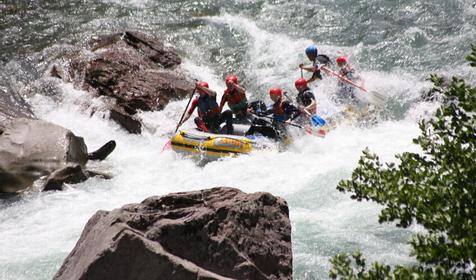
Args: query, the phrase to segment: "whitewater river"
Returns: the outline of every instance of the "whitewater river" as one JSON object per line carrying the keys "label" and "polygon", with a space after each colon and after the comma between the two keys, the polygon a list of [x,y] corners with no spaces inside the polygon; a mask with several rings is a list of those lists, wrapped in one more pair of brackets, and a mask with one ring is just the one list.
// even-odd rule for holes
{"label": "whitewater river", "polygon": [[[349,177],[364,148],[368,147],[385,161],[395,161],[394,154],[406,151],[419,151],[410,141],[419,134],[418,120],[430,114],[438,104],[421,102],[419,96],[432,86],[426,79],[430,73],[464,76],[476,81],[463,61],[471,42],[476,42],[476,4],[471,1],[387,1],[381,0],[339,1],[224,1],[140,1],[87,1],[0,1],[0,89],[19,92],[31,103],[37,116],[68,128],[84,138],[91,151],[110,140],[116,140],[118,148],[103,162],[94,164],[89,167],[114,175],[110,181],[94,178],[80,184],[68,185],[63,192],[30,193],[17,197],[0,200],[0,279],[51,279],[76,243],[87,220],[99,209],[110,210],[128,203],[137,203],[150,196],[220,186],[232,186],[247,192],[267,191],[286,199],[290,207],[295,279],[326,279],[330,267],[329,258],[338,253],[350,253],[359,247],[370,261],[381,260],[391,264],[413,262],[407,240],[419,227],[402,230],[391,224],[378,224],[379,205],[368,202],[356,202],[336,190],[337,182]],[[362,127],[343,124],[324,138],[302,137],[283,153],[273,150],[255,152],[250,155],[224,159],[201,166],[170,151],[161,152],[186,105],[186,100],[171,103],[161,112],[142,113],[141,117],[148,128],[140,135],[128,134],[113,122],[89,115],[90,108],[83,105],[88,95],[69,84],[55,84],[43,75],[49,66],[69,49],[84,44],[90,35],[136,29],[157,36],[177,49],[184,61],[181,67],[197,79],[208,81],[211,88],[223,93],[225,76],[232,72],[237,74],[252,100],[263,98],[268,102],[267,91],[276,85],[293,91],[293,82],[301,75],[296,65],[306,61],[303,48],[315,42],[320,51],[334,58],[342,54],[348,55],[365,81],[365,86],[390,96],[377,124]],[[321,115],[329,116],[341,109],[330,100],[337,87],[332,76],[313,84]],[[184,127],[194,126],[190,120]]]}

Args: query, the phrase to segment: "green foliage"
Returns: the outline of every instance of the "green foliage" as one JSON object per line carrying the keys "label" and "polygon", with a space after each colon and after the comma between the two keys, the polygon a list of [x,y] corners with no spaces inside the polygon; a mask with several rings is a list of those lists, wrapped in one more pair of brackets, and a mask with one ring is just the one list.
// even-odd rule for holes
{"label": "green foliage", "polygon": [[470,65],[473,67],[476,67],[476,44],[472,44],[471,49],[472,47],[472,51],[471,54],[466,57],[467,60],[470,61]]}
{"label": "green foliage", "polygon": [[[377,156],[366,149],[350,179],[339,182],[337,189],[342,192],[352,192],[351,198],[359,201],[363,199],[374,201],[385,206],[379,216],[379,222],[396,222],[397,226],[405,228],[414,223],[422,225],[427,232],[416,234],[411,240],[412,254],[419,262],[411,267],[396,266],[392,270],[391,266],[374,263],[368,270],[365,265],[365,260],[358,251],[351,258],[346,255],[337,255],[331,261],[333,266],[329,276],[334,279],[476,279],[475,265],[476,261],[476,88],[466,84],[463,79],[454,78],[447,84],[442,78],[432,75],[431,79],[434,84],[434,91],[442,94],[443,98],[441,106],[432,119],[420,121],[421,135],[412,141],[421,147],[422,153],[405,153],[395,156],[400,160],[399,164],[390,163],[382,164]],[[472,67],[476,67],[476,43],[472,48],[472,53],[466,57]]]}

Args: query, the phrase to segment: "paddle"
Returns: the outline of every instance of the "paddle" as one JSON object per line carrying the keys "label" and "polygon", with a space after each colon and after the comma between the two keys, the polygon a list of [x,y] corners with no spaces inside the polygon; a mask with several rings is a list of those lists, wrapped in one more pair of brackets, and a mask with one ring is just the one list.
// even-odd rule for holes
{"label": "paddle", "polygon": [[[324,137],[326,133],[324,129],[320,129],[316,131],[311,128],[313,127],[309,126],[302,126],[294,123],[286,122],[282,122],[278,121],[280,124],[281,123],[302,129],[304,129],[304,130],[307,134],[320,137]],[[252,114],[257,116],[275,121],[276,121],[278,120],[276,120],[272,117],[260,115],[252,112]]]}
{"label": "paddle", "polygon": [[321,127],[325,125],[326,125],[326,121],[323,118],[316,114],[313,115],[305,109],[304,108],[304,112],[310,117],[310,121],[313,126],[317,127]]}
{"label": "paddle", "polygon": [[344,76],[337,73],[331,70],[324,66],[323,66],[319,69],[321,69],[327,73],[332,75],[345,82],[363,91],[364,92],[368,93],[369,96],[375,103],[382,104],[386,101],[386,97],[384,95],[374,91],[369,91],[350,80]]}
{"label": "paddle", "polygon": [[[178,123],[177,124],[176,128],[174,132],[174,134],[178,131],[179,125],[182,121],[186,113],[190,103],[196,91],[196,86],[190,96],[190,97],[183,113]],[[171,139],[169,139],[162,148],[161,153],[170,148],[171,146]]]}
{"label": "paddle", "polygon": [[182,122],[183,118],[184,117],[186,113],[190,103],[196,91],[196,87],[195,87],[190,97],[183,113],[179,121],[174,132],[175,134],[180,126],[178,124],[180,124]]}
{"label": "paddle", "polygon": [[301,129],[305,127],[302,126],[294,123],[284,122],[278,121],[276,120],[272,117],[259,114],[252,112],[250,113],[254,115],[255,115],[255,116],[268,119],[281,123],[289,125],[296,127],[301,128]]}
{"label": "paddle", "polygon": [[[305,108],[304,111],[309,117],[309,120],[311,124],[315,127],[320,127],[325,125],[326,123],[326,122],[323,118],[316,114],[312,114],[308,111]],[[287,94],[287,92],[284,92],[285,97],[292,101],[292,100]],[[292,120],[297,117],[300,115],[296,115]]]}

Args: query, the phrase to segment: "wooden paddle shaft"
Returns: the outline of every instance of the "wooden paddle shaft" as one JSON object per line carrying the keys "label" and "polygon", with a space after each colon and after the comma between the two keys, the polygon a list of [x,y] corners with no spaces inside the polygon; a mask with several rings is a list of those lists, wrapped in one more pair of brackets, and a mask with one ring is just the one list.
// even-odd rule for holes
{"label": "wooden paddle shaft", "polygon": [[325,72],[330,74],[349,84],[354,85],[352,86],[356,87],[365,92],[369,92],[366,89],[358,85],[352,81],[345,77],[331,70],[324,66],[323,65],[320,69],[324,70]]}
{"label": "wooden paddle shaft", "polygon": [[[195,93],[196,89],[196,87],[195,87],[190,97],[183,113],[180,119],[179,124],[182,122],[183,118],[184,117],[186,113],[190,103]],[[176,133],[178,129],[178,127],[177,127],[174,133]]]}

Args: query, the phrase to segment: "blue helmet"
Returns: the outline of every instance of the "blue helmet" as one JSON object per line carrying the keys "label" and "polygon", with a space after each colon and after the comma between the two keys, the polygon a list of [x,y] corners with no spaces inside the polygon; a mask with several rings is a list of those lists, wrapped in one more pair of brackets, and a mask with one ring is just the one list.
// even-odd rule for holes
{"label": "blue helmet", "polygon": [[318,50],[316,46],[314,45],[309,45],[305,50],[306,55],[311,56],[311,55],[316,56],[318,54]]}

